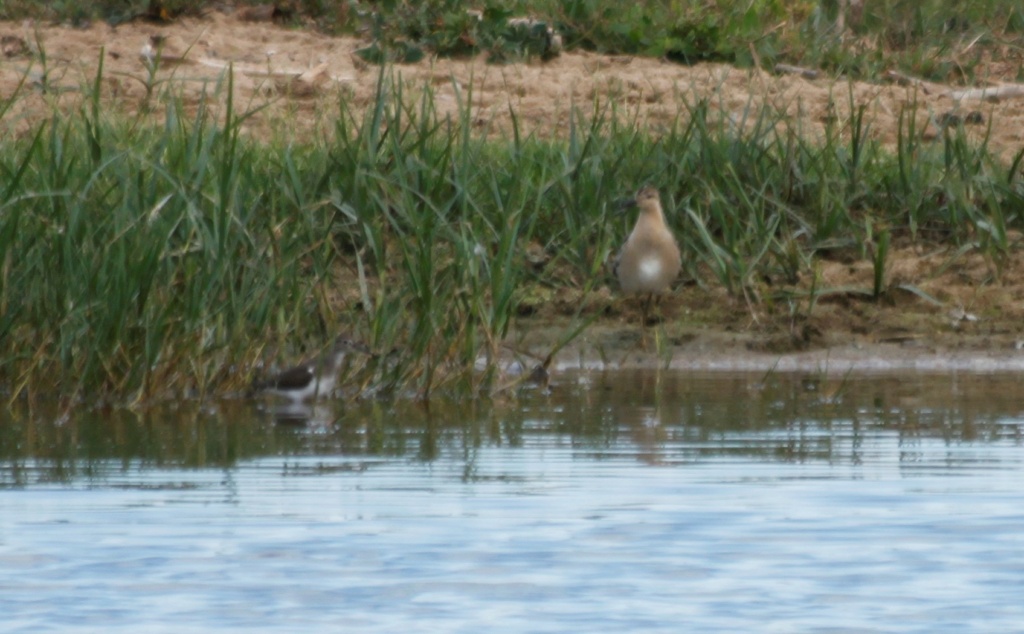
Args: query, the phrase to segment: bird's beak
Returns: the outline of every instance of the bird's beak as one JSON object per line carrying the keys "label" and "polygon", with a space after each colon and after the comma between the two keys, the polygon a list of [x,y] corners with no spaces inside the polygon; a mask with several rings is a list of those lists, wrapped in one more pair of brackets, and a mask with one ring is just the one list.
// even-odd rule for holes
{"label": "bird's beak", "polygon": [[623,213],[637,206],[637,202],[635,197],[630,197],[630,198],[618,200],[615,204],[615,208],[619,213]]}

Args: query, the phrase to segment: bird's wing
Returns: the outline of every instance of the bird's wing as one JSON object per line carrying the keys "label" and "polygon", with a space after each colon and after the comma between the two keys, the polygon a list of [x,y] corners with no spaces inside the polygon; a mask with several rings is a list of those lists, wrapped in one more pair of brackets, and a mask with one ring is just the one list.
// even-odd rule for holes
{"label": "bird's wing", "polygon": [[314,370],[308,365],[301,365],[284,371],[267,382],[273,387],[280,389],[300,389],[308,385],[314,377]]}

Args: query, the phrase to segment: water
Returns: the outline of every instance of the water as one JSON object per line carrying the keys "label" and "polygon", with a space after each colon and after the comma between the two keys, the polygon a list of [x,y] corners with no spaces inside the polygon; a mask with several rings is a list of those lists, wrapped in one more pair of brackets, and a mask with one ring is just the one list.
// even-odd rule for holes
{"label": "water", "polygon": [[1024,422],[1020,378],[1008,375],[818,377],[624,372],[561,376],[548,394],[533,391],[503,402],[433,405],[368,403],[320,405],[309,423],[282,422],[253,403],[185,404],[139,416],[125,411],[8,413],[0,422],[0,632],[241,632],[347,631],[512,632],[1024,632]]}

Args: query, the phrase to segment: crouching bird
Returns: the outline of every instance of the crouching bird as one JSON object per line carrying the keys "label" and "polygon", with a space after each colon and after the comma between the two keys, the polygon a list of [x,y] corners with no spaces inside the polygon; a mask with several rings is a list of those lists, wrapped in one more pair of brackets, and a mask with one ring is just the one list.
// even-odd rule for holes
{"label": "crouching bird", "polygon": [[368,347],[347,337],[342,336],[337,338],[333,346],[327,353],[307,360],[266,379],[253,381],[253,390],[287,398],[297,403],[320,397],[326,397],[333,394],[339,371],[347,355],[352,352],[373,355]]}

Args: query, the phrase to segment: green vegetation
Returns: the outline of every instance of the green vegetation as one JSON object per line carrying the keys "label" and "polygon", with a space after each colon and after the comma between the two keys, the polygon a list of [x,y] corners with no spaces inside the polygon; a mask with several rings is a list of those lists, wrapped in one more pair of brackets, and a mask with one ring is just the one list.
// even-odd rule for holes
{"label": "green vegetation", "polygon": [[[470,138],[471,127],[435,117],[429,93],[419,102],[405,98],[401,85],[381,78],[376,106],[358,120],[342,103],[332,144],[298,147],[276,142],[262,145],[238,135],[244,117],[217,117],[201,103],[196,117],[187,116],[171,92],[165,93],[165,125],[105,117],[97,96],[102,77],[98,73],[89,102],[68,116],[58,112],[28,135],[0,143],[0,250],[5,255],[0,276],[0,380],[11,398],[21,394],[138,398],[195,395],[242,386],[264,343],[277,340],[318,345],[341,328],[355,327],[381,350],[400,350],[373,379],[377,389],[406,388],[424,396],[437,387],[459,381],[468,391],[494,382],[495,364],[479,374],[472,369],[481,352],[492,359],[509,328],[526,271],[519,258],[520,246],[534,235],[551,186],[560,181],[567,156],[542,143],[490,144]],[[358,289],[358,297],[336,302],[339,289]],[[222,86],[231,113],[231,77]]]}
{"label": "green vegetation", "polygon": [[[105,109],[101,103],[102,65],[74,111],[54,107],[50,117],[27,132],[0,136],[0,394],[6,400],[53,397],[141,402],[238,390],[247,384],[267,345],[290,356],[316,347],[341,330],[353,330],[380,351],[398,351],[370,364],[358,379],[375,392],[486,394],[502,382],[496,358],[516,319],[536,308],[534,298],[567,297],[575,317],[559,344],[580,333],[602,308],[588,304],[591,290],[608,281],[605,263],[628,229],[628,220],[609,214],[613,201],[646,181],[658,186],[686,253],[686,277],[722,288],[761,311],[808,315],[822,295],[850,292],[883,301],[893,289],[888,269],[891,251],[911,241],[943,241],[985,256],[998,277],[1024,214],[1021,153],[1007,166],[992,157],[985,143],[968,143],[961,127],[947,127],[937,143],[922,142],[913,107],[904,112],[895,154],[871,140],[862,108],[847,121],[828,122],[823,140],[809,140],[782,115],[769,109],[745,112],[740,121],[716,113],[732,111],[701,100],[683,105],[673,126],[653,133],[607,104],[596,103],[593,117],[575,111],[564,137],[549,139],[521,134],[514,120],[510,133],[474,134],[467,93],[455,120],[437,115],[429,89],[414,96],[382,66],[373,105],[357,113],[342,99],[323,139],[307,144],[254,140],[239,133],[249,113],[235,116],[230,75],[196,108],[182,104],[172,79],[157,81],[151,68],[144,107],[136,116]],[[342,30],[369,23],[381,61],[423,45],[443,54],[506,53],[508,17],[526,13],[556,25],[570,47],[659,55],[686,62],[713,59],[745,64],[787,60],[870,74],[898,59],[923,75],[971,79],[971,60],[1021,52],[1009,39],[1024,28],[1021,8],[995,0],[971,3],[959,12],[893,0],[871,3],[870,11],[890,10],[885,21],[864,13],[843,38],[831,30],[837,8],[805,2],[611,4],[608,0],[521,3],[508,10],[486,4],[478,20],[449,0],[421,3],[303,3],[297,13]],[[40,14],[59,19],[166,19],[203,10],[203,2],[100,1],[76,18],[81,3],[18,3],[0,7],[0,18]],[[822,288],[819,260],[841,251],[872,264],[874,281],[865,289]],[[27,82],[0,103],[0,128],[14,130],[9,111],[30,89]],[[514,46],[511,54],[543,54]]]}
{"label": "green vegetation", "polygon": [[[371,61],[416,61],[429,52],[446,56],[486,53],[495,61],[553,54],[546,28],[551,27],[561,34],[565,48],[583,48],[609,53],[663,57],[678,62],[720,61],[745,66],[759,65],[768,68],[779,62],[798,64],[852,77],[873,77],[894,68],[932,80],[969,83],[986,78],[976,76],[980,63],[996,61],[1017,69],[1018,78],[1024,79],[1024,7],[1014,0],[869,0],[843,9],[841,0],[749,0],[739,3],[728,0],[662,0],[623,4],[614,0],[521,0],[513,3],[484,0],[472,4],[456,0],[401,1],[397,0],[253,0],[252,4],[274,4],[277,20],[297,25],[313,23],[329,33],[362,33],[373,40],[361,55]],[[18,19],[28,16],[81,24],[98,18],[116,24],[131,19],[166,20],[222,9],[222,5],[204,0],[99,0],[95,2],[10,0],[0,6],[0,19]],[[531,17],[538,21],[527,27],[510,25],[510,17]]]}
{"label": "green vegetation", "polygon": [[[613,201],[644,181],[658,186],[688,255],[687,274],[703,284],[716,284],[769,310],[781,305],[799,311],[829,289],[800,286],[800,278],[816,280],[816,258],[843,248],[875,264],[875,284],[861,292],[880,299],[889,291],[885,268],[890,245],[937,236],[987,256],[996,272],[1012,247],[1007,231],[1022,224],[1024,193],[1017,161],[1004,167],[952,127],[938,144],[922,145],[908,113],[896,154],[884,151],[867,137],[863,113],[828,129],[824,142],[808,141],[771,111],[750,112],[745,126],[715,114],[705,101],[687,105],[671,128],[656,135],[600,104],[594,118],[575,114],[565,138],[552,140],[518,134],[487,140],[474,133],[468,107],[457,121],[437,116],[430,91],[413,98],[382,70],[375,105],[359,116],[340,103],[332,138],[305,145],[255,141],[238,133],[246,116],[232,116],[230,75],[219,86],[228,104],[217,111],[201,102],[196,116],[186,116],[170,85],[162,86],[163,126],[152,125],[146,115],[110,115],[100,105],[101,67],[81,108],[67,114],[58,110],[28,133],[0,139],[0,382],[5,396],[148,400],[240,389],[268,343],[293,351],[318,346],[341,329],[353,329],[379,350],[399,351],[361,377],[371,389],[428,395],[438,389],[469,395],[493,389],[500,374],[495,358],[531,288],[574,289],[585,321],[589,290],[606,282],[605,261],[628,229],[628,219],[608,214]],[[539,245],[551,261],[539,268],[524,256],[528,244]],[[17,98],[0,103],[0,121]]]}

